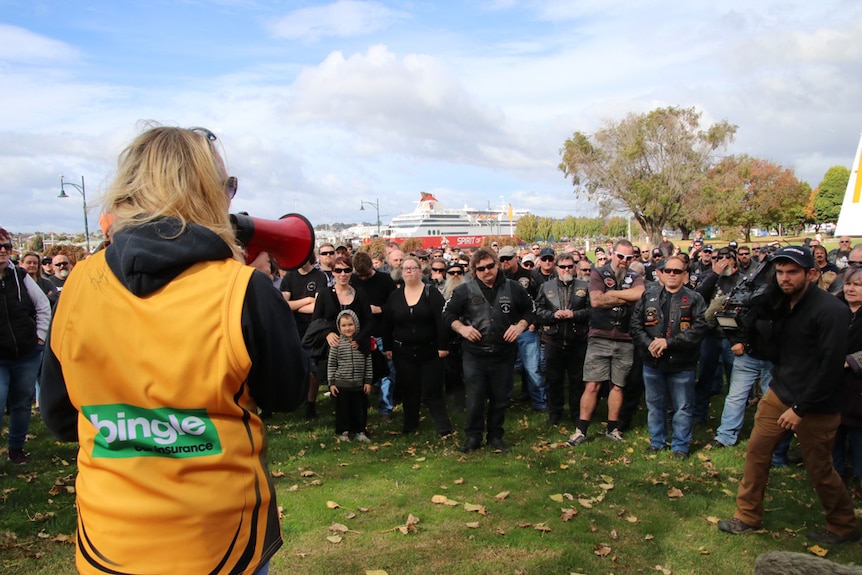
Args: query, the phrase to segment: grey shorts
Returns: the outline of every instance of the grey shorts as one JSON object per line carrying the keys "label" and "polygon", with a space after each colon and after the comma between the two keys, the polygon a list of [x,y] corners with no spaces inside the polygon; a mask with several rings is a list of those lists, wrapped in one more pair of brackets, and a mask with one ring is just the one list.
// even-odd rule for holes
{"label": "grey shorts", "polygon": [[627,376],[632,366],[633,360],[633,343],[629,341],[621,341],[595,337],[589,339],[583,371],[583,378],[585,382],[598,382],[609,381],[620,388],[625,386]]}

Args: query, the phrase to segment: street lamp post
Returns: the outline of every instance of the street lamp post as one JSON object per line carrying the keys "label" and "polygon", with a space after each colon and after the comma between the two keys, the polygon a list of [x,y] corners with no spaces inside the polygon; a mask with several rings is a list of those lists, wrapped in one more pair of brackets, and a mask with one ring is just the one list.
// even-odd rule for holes
{"label": "street lamp post", "polygon": [[87,205],[84,177],[81,177],[81,184],[80,186],[74,183],[64,181],[64,176],[61,175],[61,191],[58,196],[58,198],[65,198],[69,197],[65,192],[65,186],[70,186],[77,190],[82,195],[83,201],[84,222],[85,228],[85,234],[87,250],[87,254],[90,255],[90,243],[88,222]]}
{"label": "street lamp post", "polygon": [[361,204],[360,211],[364,211],[364,207],[366,204],[375,208],[376,212],[377,237],[380,237],[381,230],[380,229],[381,221],[380,223],[379,202],[378,198],[376,202],[366,201],[361,200]]}

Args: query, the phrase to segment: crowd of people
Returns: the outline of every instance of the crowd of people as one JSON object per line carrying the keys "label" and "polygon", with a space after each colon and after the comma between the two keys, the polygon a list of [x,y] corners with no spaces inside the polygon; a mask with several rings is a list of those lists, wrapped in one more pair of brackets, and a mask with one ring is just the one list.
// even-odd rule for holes
{"label": "crowd of people", "polygon": [[[465,251],[443,247],[406,253],[392,241],[380,253],[323,242],[298,269],[283,273],[265,251],[247,263],[227,215],[238,181],[228,175],[216,136],[207,130],[153,127],[141,134],[120,156],[118,173],[107,194],[106,211],[111,214],[110,243],[78,264],[65,250],[46,258],[35,252],[15,253],[8,231],[0,230],[0,405],[9,415],[8,460],[26,465],[25,438],[36,400],[49,430],[62,440],[79,442],[77,503],[79,514],[78,567],[81,572],[173,570],[176,558],[157,559],[141,552],[141,544],[183,546],[185,571],[267,573],[269,559],[281,543],[273,490],[266,467],[264,418],[305,406],[305,418],[320,418],[319,397],[332,402],[333,428],[339,442],[372,442],[368,424],[369,398],[376,397],[377,417],[385,424],[400,416],[404,435],[419,430],[423,404],[439,438],[454,435],[447,392],[462,396],[465,418],[460,451],[512,451],[504,439],[507,408],[522,399],[551,426],[572,425],[568,445],[575,449],[593,439],[588,431],[601,400],[608,402],[602,441],[624,443],[636,412],[645,404],[650,442],[644,454],[683,461],[690,456],[693,428],[708,421],[711,403],[729,383],[715,437],[707,449],[725,449],[743,441],[746,406],[758,403],[733,517],[718,523],[720,530],[736,535],[761,528],[769,468],[788,464],[788,447],[795,435],[806,471],[826,512],[826,529],[808,533],[810,540],[835,545],[861,539],[850,496],[862,493],[862,250],[845,236],[831,253],[814,238],[797,247],[766,244],[711,246],[699,235],[685,249],[666,238],[656,246],[636,246],[623,238],[596,248],[490,245]],[[176,527],[191,507],[205,534]],[[214,504],[199,483],[231,488]],[[115,537],[132,529],[137,538]]]}

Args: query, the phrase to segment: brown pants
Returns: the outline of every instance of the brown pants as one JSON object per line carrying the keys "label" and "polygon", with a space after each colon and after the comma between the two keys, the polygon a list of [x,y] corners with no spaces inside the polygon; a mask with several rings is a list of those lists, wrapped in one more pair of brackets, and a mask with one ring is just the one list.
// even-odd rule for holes
{"label": "brown pants", "polygon": [[[840,422],[840,414],[809,414],[803,417],[795,432],[798,438],[807,475],[825,511],[828,530],[837,535],[846,537],[856,533],[858,528],[849,492],[833,466],[832,453],[836,430]],[[755,419],[755,424],[747,448],[743,479],[740,483],[737,496],[737,509],[734,516],[750,526],[760,527],[764,512],[763,500],[767,484],[772,454],[775,448],[788,432],[777,425],[777,419],[790,407],[780,401],[770,389],[759,403]]]}

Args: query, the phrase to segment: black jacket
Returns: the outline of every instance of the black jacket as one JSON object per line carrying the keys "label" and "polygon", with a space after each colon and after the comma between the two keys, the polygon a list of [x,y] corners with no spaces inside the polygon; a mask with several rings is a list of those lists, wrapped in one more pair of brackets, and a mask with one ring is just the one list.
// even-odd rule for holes
{"label": "black jacket", "polygon": [[[666,291],[663,286],[656,284],[648,288],[635,306],[631,323],[631,332],[634,344],[642,351],[644,363],[669,371],[681,371],[696,368],[699,356],[700,343],[709,328],[704,315],[707,306],[700,294],[684,286],[677,292],[672,294]],[[648,348],[652,341],[658,338],[667,338],[668,347],[662,357],[656,359],[649,353]],[[666,307],[669,311],[670,317],[666,319],[665,312]]]}
{"label": "black jacket", "polygon": [[[566,347],[576,342],[586,340],[589,328],[590,308],[588,285],[588,280],[574,280],[566,284],[557,278],[546,282],[542,285],[536,298],[536,312],[537,320],[541,327],[541,338],[543,342],[560,347]],[[574,314],[572,319],[557,319],[553,316],[557,310],[572,310]]]}

